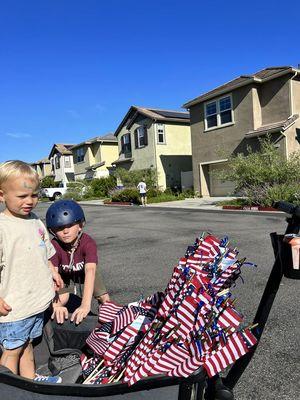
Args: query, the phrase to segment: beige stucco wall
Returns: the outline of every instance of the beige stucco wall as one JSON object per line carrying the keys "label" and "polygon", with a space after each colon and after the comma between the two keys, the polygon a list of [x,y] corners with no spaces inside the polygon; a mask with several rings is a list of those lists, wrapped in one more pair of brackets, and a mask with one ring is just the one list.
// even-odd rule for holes
{"label": "beige stucco wall", "polygon": [[99,149],[100,154],[99,161],[105,161],[105,165],[99,168],[102,170],[107,170],[107,167],[111,167],[112,163],[118,158],[118,146],[117,142],[115,143],[106,143],[104,142]]}
{"label": "beige stucco wall", "polygon": [[[133,124],[130,128],[131,146],[131,157],[134,161],[131,163],[121,163],[117,166],[121,168],[126,168],[130,170],[136,170],[152,168],[156,169],[158,173],[158,187],[164,190],[166,187],[166,176],[161,156],[179,156],[184,155],[191,156],[191,137],[189,125],[178,123],[164,123],[165,129],[166,144],[157,144],[156,125],[151,119],[139,115],[135,120]],[[148,139],[148,145],[141,148],[135,148],[135,142],[134,133],[137,128],[144,125],[147,125]],[[177,180],[178,168],[186,172],[184,159],[176,161],[172,160],[173,164],[176,163],[175,168],[170,167],[172,173]],[[125,125],[118,134],[118,151],[121,152],[121,136],[127,133],[128,130]]]}
{"label": "beige stucco wall", "polygon": [[292,109],[291,114],[299,114],[300,116],[300,81],[298,80],[292,80],[290,81],[291,87],[292,98],[293,100],[292,105]]}
{"label": "beige stucco wall", "polygon": [[241,142],[245,134],[254,129],[253,101],[255,100],[257,104],[257,95],[255,90],[253,90],[254,86],[249,85],[240,88],[231,93],[232,97],[233,111],[234,115],[233,117],[234,123],[228,126],[205,131],[204,120],[204,103],[193,105],[190,110],[191,126],[191,136],[193,160],[194,186],[195,191],[200,191],[200,164],[212,162],[226,159],[234,152],[240,150],[245,144]]}
{"label": "beige stucco wall", "polygon": [[[90,167],[90,166],[100,162],[105,161],[105,165],[98,167],[94,177],[108,176],[108,172],[107,167],[110,167],[112,162],[118,158],[118,143],[106,143],[96,142],[89,145],[84,145],[85,152],[83,161],[78,163],[74,163],[74,167],[75,177],[78,179],[85,179],[87,171],[86,168]],[[76,159],[76,149],[73,150],[74,159]]]}
{"label": "beige stucco wall", "polygon": [[[190,165],[185,158],[170,158],[170,162],[164,163],[164,156],[192,156],[190,125],[165,123],[165,144],[157,144],[156,128],[156,124],[153,125],[153,129],[155,133],[156,153],[155,151],[156,166],[158,174],[158,185],[161,189],[165,189],[168,185],[168,181],[173,187],[172,181],[174,181],[174,185],[180,183],[180,171],[186,171],[191,169],[184,164]],[[167,180],[166,173],[173,176],[170,176]]]}
{"label": "beige stucco wall", "polygon": [[291,127],[284,132],[284,133],[286,137],[286,148],[287,156],[289,157],[290,154],[297,151],[300,151],[300,145],[296,139],[296,129],[299,129],[300,131],[300,120],[298,119]]}
{"label": "beige stucco wall", "polygon": [[79,147],[76,148],[72,150],[73,154],[74,163],[74,167],[75,179],[84,179],[84,176],[86,172],[86,167],[87,167],[94,163],[94,157],[91,150],[89,146],[85,145],[83,145],[84,151],[84,160],[81,162],[77,162],[77,158],[76,153],[79,148]]}
{"label": "beige stucco wall", "polygon": [[268,124],[285,120],[291,115],[290,94],[290,82],[289,84],[290,75],[285,75],[285,76],[275,79],[266,82],[260,85],[259,92],[260,103],[261,107],[262,121],[262,125]]}
{"label": "beige stucco wall", "polygon": [[[138,116],[133,124],[130,128],[131,136],[131,141],[132,157],[134,160],[129,169],[134,170],[146,169],[151,168],[151,166],[155,168],[155,151],[153,133],[153,126],[152,122],[149,118],[145,118],[142,116]],[[144,147],[140,148],[135,148],[135,142],[134,133],[137,128],[144,125],[147,126],[148,145]]]}

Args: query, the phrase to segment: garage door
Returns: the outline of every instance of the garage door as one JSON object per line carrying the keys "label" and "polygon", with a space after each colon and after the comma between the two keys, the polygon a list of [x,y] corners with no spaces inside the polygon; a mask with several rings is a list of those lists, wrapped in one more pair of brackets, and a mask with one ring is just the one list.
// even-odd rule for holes
{"label": "garage door", "polygon": [[234,183],[230,181],[222,181],[219,177],[217,173],[226,168],[226,164],[224,163],[218,163],[216,164],[210,164],[209,167],[209,172],[210,192],[210,196],[225,196],[232,195],[235,187]]}

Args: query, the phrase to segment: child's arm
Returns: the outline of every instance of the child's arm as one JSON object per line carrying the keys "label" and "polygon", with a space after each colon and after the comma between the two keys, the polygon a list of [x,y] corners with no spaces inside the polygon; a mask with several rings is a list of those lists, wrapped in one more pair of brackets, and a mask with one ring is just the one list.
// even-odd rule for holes
{"label": "child's arm", "polygon": [[57,323],[62,324],[64,321],[68,319],[68,309],[64,306],[67,302],[69,297],[69,293],[65,293],[61,295],[57,294],[56,295],[52,303],[53,312],[51,316],[51,319],[56,319]]}
{"label": "child's arm", "polygon": [[81,306],[75,310],[71,317],[71,322],[75,321],[76,324],[79,324],[87,316],[90,311],[91,307],[91,303],[94,289],[94,285],[96,269],[96,263],[85,263],[85,278]]}
{"label": "child's arm", "polygon": [[3,298],[0,298],[0,316],[4,316],[8,315],[8,314],[12,309],[4,300]]}
{"label": "child's arm", "polygon": [[55,290],[61,289],[64,288],[64,284],[63,280],[58,272],[57,268],[55,267],[54,266],[50,260],[48,260],[48,265],[51,271],[52,275],[55,285]]}

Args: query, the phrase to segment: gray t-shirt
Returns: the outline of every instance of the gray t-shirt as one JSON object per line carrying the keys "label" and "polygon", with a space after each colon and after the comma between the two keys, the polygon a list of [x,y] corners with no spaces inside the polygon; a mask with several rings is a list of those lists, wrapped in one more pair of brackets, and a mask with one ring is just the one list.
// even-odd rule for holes
{"label": "gray t-shirt", "polygon": [[12,311],[6,316],[0,316],[0,322],[9,322],[21,320],[44,311],[49,305],[54,296],[54,288],[51,271],[48,266],[48,260],[55,254],[55,250],[49,239],[48,233],[44,225],[36,215],[31,214],[29,219],[25,219],[6,215],[0,212],[0,297],[4,299],[7,304],[12,307]]}

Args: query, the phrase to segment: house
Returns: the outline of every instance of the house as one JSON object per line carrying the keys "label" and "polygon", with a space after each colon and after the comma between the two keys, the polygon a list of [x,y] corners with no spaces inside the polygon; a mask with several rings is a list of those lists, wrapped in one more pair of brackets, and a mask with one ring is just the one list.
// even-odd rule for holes
{"label": "house", "polygon": [[54,144],[51,150],[49,155],[49,159],[51,164],[52,173],[55,182],[62,182],[66,183],[74,180],[74,175],[73,154],[70,148],[74,145],[70,144]]}
{"label": "house", "polygon": [[178,187],[182,186],[181,175],[187,176],[192,174],[191,142],[189,113],[186,112],[131,106],[129,110],[116,130],[114,135],[118,138],[119,156],[114,162],[117,167],[121,167],[131,171],[145,169],[154,168],[157,172],[157,186],[163,190],[167,187]]}
{"label": "house", "polygon": [[73,154],[75,180],[82,179],[89,179],[107,177],[112,167],[112,163],[118,156],[118,145],[117,140],[113,133],[109,133],[103,136],[98,136],[75,145],[70,148]]}
{"label": "house", "polygon": [[221,196],[231,194],[235,185],[231,182],[222,182],[215,172],[226,167],[226,162],[231,154],[245,153],[247,146],[251,146],[254,151],[259,148],[258,138],[263,137],[269,134],[273,143],[283,155],[287,159],[291,153],[299,149],[299,144],[297,140],[300,136],[300,70],[289,66],[266,68],[252,75],[243,75],[187,102],[182,106],[190,111],[192,144],[194,185],[195,190],[204,196]]}
{"label": "house", "polygon": [[30,165],[34,168],[38,175],[40,179],[42,179],[47,176],[52,176],[52,172],[50,160],[48,158],[44,158],[40,160],[32,163]]}

